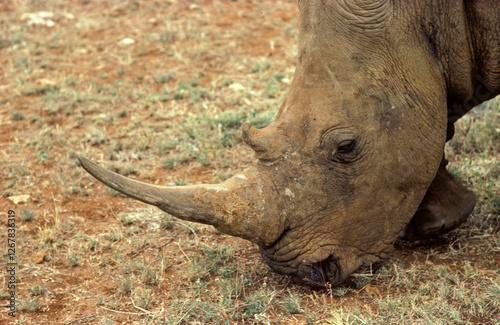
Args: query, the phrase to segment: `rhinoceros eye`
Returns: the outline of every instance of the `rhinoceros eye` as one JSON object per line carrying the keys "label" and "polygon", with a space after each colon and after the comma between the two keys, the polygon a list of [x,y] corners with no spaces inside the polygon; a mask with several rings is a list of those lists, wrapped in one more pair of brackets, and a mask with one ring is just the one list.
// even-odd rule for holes
{"label": "rhinoceros eye", "polygon": [[356,140],[348,140],[340,143],[337,149],[337,154],[347,154],[353,152],[356,147]]}

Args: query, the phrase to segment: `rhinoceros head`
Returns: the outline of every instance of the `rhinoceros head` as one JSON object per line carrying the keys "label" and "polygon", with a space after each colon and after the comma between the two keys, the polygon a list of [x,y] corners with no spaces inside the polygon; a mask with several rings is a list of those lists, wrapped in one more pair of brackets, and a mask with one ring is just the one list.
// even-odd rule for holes
{"label": "rhinoceros head", "polygon": [[446,98],[443,81],[434,61],[425,48],[420,46],[402,14],[395,14],[390,1],[337,1],[330,4],[314,1],[301,1],[300,8],[299,58],[291,89],[274,122],[266,128],[256,129],[248,124],[243,124],[243,139],[255,152],[260,162],[219,185],[198,185],[179,187],[158,187],[126,178],[101,168],[82,157],[80,161],[86,170],[108,186],[137,199],[156,206],[179,218],[212,225],[222,232],[247,239],[259,245],[263,257],[273,270],[290,275],[311,285],[338,284],[362,265],[374,262],[390,253],[398,234],[415,212],[435,174],[442,158],[446,132]]}

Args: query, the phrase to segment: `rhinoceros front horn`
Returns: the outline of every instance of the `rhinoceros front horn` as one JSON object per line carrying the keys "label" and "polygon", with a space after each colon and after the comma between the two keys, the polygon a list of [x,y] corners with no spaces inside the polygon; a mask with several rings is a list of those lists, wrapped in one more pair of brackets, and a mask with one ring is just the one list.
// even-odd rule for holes
{"label": "rhinoceros front horn", "polygon": [[84,169],[104,184],[122,193],[141,201],[155,206],[179,218],[189,221],[212,225],[220,231],[230,235],[246,239],[265,247],[277,239],[279,226],[274,218],[265,218],[268,214],[264,196],[266,192],[255,167],[251,167],[220,184],[165,187],[148,184],[125,177],[100,167],[82,156],[77,156]]}

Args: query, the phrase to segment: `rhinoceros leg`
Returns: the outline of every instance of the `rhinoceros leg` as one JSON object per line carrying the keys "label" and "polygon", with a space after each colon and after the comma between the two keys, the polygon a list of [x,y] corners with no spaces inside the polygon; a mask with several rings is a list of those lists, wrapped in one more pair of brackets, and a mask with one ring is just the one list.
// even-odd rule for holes
{"label": "rhinoceros leg", "polygon": [[464,222],[472,212],[474,208],[476,200],[474,193],[468,190],[458,182],[454,178],[446,169],[447,162],[444,158],[435,178],[426,193],[417,211],[409,223],[398,236],[406,240],[416,240],[425,239],[437,236],[454,229]]}

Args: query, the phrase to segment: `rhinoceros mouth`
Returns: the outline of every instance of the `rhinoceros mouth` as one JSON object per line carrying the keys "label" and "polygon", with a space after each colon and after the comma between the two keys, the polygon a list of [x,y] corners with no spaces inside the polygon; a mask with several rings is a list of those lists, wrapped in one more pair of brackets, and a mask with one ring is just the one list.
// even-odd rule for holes
{"label": "rhinoceros mouth", "polygon": [[340,263],[338,258],[334,257],[333,255],[329,255],[327,259],[320,261],[314,263],[309,265],[309,274],[303,280],[304,282],[313,287],[319,287],[324,288],[330,285],[336,286],[342,282],[341,269]]}

